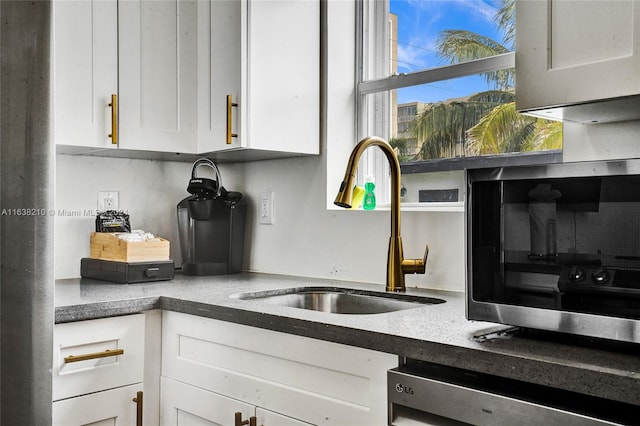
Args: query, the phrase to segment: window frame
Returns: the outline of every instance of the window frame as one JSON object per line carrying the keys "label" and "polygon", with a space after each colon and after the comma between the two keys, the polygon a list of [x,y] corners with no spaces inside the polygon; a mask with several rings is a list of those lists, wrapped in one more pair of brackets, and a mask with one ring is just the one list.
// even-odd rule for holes
{"label": "window frame", "polygon": [[[385,31],[370,31],[364,23],[383,25],[388,21],[389,2],[385,0],[377,0],[373,2],[356,2],[356,71],[356,132],[359,140],[369,135],[367,111],[367,95],[382,94],[398,89],[480,74],[486,72],[516,67],[515,51],[465,62],[436,67],[410,73],[391,74],[385,77],[366,79],[365,75],[370,73],[368,67],[372,66],[379,70],[389,63],[389,52],[385,51],[378,59],[369,57],[374,55],[367,55],[367,51],[373,51],[368,45],[373,44],[376,49],[391,49],[384,45]],[[458,157],[400,163],[402,174],[408,174],[462,170],[473,168],[559,163],[563,161],[563,150],[548,150],[523,153],[508,153],[495,155],[468,157]],[[365,165],[366,173],[380,175],[377,168]],[[389,134],[378,135],[389,140]]]}

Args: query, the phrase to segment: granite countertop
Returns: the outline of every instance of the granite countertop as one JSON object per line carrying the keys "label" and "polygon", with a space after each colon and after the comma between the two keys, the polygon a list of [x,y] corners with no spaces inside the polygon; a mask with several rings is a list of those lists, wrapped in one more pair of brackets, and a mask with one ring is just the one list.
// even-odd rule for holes
{"label": "granite countertop", "polygon": [[176,276],[173,280],[151,283],[117,284],[85,279],[57,280],[55,295],[55,323],[75,321],[136,313],[152,309],[165,309],[345,344],[553,387],[623,402],[640,405],[640,359],[637,355],[637,345],[615,345],[606,347],[586,341],[556,340],[509,333],[506,326],[490,323],[465,320],[465,296],[461,293],[408,289],[406,293],[443,299],[445,303],[380,314],[354,315],[340,315],[268,304],[258,300],[241,300],[232,296],[241,293],[310,286],[333,286],[376,291],[384,291],[379,285],[278,275],[243,273],[232,275],[201,277]]}

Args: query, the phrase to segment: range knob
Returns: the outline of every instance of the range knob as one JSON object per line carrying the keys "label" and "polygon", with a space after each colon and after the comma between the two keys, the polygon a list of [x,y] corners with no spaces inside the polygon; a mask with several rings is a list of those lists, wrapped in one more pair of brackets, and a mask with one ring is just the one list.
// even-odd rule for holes
{"label": "range knob", "polygon": [[600,269],[592,274],[592,281],[596,284],[606,284],[610,279],[610,273],[605,269]]}
{"label": "range knob", "polygon": [[572,266],[569,273],[569,279],[574,282],[578,282],[583,280],[585,277],[585,273],[583,269],[576,266]]}

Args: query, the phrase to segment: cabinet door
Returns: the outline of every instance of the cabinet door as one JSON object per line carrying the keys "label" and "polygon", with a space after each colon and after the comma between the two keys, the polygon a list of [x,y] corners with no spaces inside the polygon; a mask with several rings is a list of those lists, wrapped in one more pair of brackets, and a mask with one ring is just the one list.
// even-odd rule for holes
{"label": "cabinet door", "polygon": [[241,401],[314,424],[331,425],[363,425],[386,424],[386,372],[397,365],[397,356],[329,342],[174,312],[163,311],[162,375]]}
{"label": "cabinet door", "polygon": [[[246,13],[247,2],[236,0],[211,0],[198,2],[198,58],[210,58],[210,61],[199,60],[198,99],[199,152],[207,152],[238,148],[242,145],[242,136],[239,130],[239,121],[240,110],[237,106],[240,102],[241,54],[242,33],[246,28],[246,21],[241,20]],[[227,96],[231,96],[230,102],[237,105],[228,109]]]}
{"label": "cabinet door", "polygon": [[142,385],[133,385],[54,402],[52,408],[52,426],[78,426],[82,425],[101,426],[131,426],[136,424],[137,405],[133,400],[142,389]]}
{"label": "cabinet door", "polygon": [[263,409],[259,407],[256,407],[257,424],[261,426],[310,426],[311,424],[286,416],[267,410]]}
{"label": "cabinet door", "polygon": [[637,1],[629,0],[602,1],[598,0],[545,0],[541,1],[517,1],[517,44],[516,55],[517,107],[521,110],[526,110],[561,106],[640,94],[640,6]]}
{"label": "cabinet door", "polygon": [[113,0],[71,0],[53,2],[53,44],[54,126],[55,144],[104,148],[115,146],[107,135],[111,134],[111,94],[117,94],[118,85],[117,38],[117,2]]}
{"label": "cabinet door", "polygon": [[246,52],[246,79],[243,83],[243,101],[241,105],[241,133],[245,139],[244,143],[248,148],[307,154],[319,154],[319,107],[320,5],[319,0],[297,1],[265,0],[251,0],[248,4],[248,28]]}
{"label": "cabinet door", "polygon": [[233,399],[170,379],[162,376],[161,381],[161,426],[200,426],[224,425],[234,426],[235,412],[241,412],[243,421],[255,415],[254,407]]}
{"label": "cabinet door", "polygon": [[172,1],[129,0],[119,2],[119,80],[120,148],[149,151],[195,153],[197,139],[197,2],[184,0]]}
{"label": "cabinet door", "polygon": [[[210,82],[211,100],[210,116],[200,118],[203,124],[210,127],[210,132],[200,142],[201,151],[222,151],[237,148],[286,153],[319,154],[319,107],[320,8],[318,0],[299,1],[265,0],[213,1],[211,5],[211,42],[209,52],[212,59],[207,78]],[[236,107],[231,108],[230,121],[227,112],[227,95],[231,95]],[[228,133],[238,135],[229,140]]]}

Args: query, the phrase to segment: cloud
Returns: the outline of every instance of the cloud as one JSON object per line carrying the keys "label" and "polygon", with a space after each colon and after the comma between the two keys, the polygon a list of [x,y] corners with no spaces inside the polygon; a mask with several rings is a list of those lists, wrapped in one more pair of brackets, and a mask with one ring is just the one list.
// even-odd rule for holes
{"label": "cloud", "polygon": [[418,33],[410,36],[408,40],[400,41],[397,46],[397,50],[398,72],[407,72],[416,71],[436,66],[441,65],[441,60],[437,49],[436,42],[437,37],[435,33]]}
{"label": "cloud", "polygon": [[464,10],[465,14],[479,18],[488,22],[493,22],[495,16],[498,9],[495,5],[498,1],[494,0],[484,1],[486,0],[406,0],[407,5],[415,9],[418,14],[428,11],[430,13],[437,11],[441,12],[455,6],[458,10]]}
{"label": "cloud", "polygon": [[436,55],[435,41],[437,37],[437,33],[433,29],[433,24],[437,22],[442,15],[431,7],[427,9],[425,6],[426,0],[410,0],[406,3],[410,5],[414,12],[404,14],[403,28],[399,31],[399,37],[397,49],[398,72],[410,72],[434,66],[434,62]]}
{"label": "cloud", "polygon": [[397,52],[398,72],[410,72],[416,70],[427,68],[428,64],[428,61],[424,50],[413,45],[398,45]]}
{"label": "cloud", "polygon": [[496,5],[500,0],[404,0],[395,4],[402,9],[402,27],[399,31],[397,58],[398,62],[398,72],[411,72],[426,68],[443,65],[443,61],[437,52],[436,41],[445,21],[458,17],[460,23],[472,21],[482,21],[494,28],[494,21],[497,11]]}
{"label": "cloud", "polygon": [[469,14],[474,15],[483,19],[489,22],[493,22],[497,12],[497,8],[481,0],[448,0],[456,3],[460,3],[460,7],[470,10]]}

